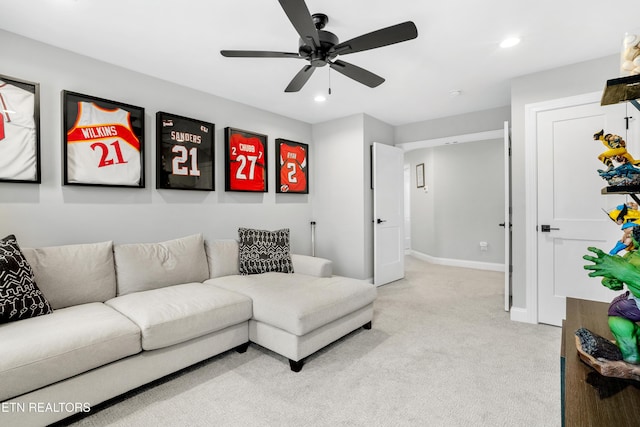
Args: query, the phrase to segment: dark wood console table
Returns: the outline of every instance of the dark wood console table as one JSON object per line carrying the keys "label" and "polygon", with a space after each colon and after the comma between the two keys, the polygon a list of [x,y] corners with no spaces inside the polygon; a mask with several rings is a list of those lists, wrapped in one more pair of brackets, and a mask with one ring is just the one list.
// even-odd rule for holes
{"label": "dark wood console table", "polygon": [[[563,329],[561,347],[561,383],[563,426],[570,427],[608,427],[640,426],[640,382],[603,377],[592,368],[581,361],[576,350],[575,331],[582,326],[601,336],[612,339],[607,320],[608,303],[594,302],[567,297],[566,308],[566,319],[563,323]],[[612,294],[612,299],[616,296]]]}

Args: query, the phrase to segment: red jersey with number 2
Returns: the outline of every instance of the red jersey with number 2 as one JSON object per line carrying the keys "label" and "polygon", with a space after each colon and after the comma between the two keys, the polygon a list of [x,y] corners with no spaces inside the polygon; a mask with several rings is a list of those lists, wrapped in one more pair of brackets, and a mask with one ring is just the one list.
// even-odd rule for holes
{"label": "red jersey with number 2", "polygon": [[292,146],[285,143],[280,143],[280,162],[281,166],[280,175],[280,187],[282,192],[305,192],[307,184],[305,171],[306,165],[306,150],[300,146]]}
{"label": "red jersey with number 2", "polygon": [[266,191],[265,166],[265,151],[264,146],[260,139],[255,137],[251,137],[247,138],[239,134],[232,134],[230,140],[229,152],[230,168],[230,182],[229,189],[240,191]]}

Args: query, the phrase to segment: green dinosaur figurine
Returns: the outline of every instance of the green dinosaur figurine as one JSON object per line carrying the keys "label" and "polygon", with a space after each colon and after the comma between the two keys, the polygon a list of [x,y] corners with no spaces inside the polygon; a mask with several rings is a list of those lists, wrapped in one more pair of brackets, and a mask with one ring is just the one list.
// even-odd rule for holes
{"label": "green dinosaur figurine", "polygon": [[608,312],[608,321],[610,329],[616,340],[616,343],[622,354],[624,361],[634,364],[640,364],[639,338],[640,326],[635,322],[640,322],[640,254],[637,250],[640,246],[640,227],[635,227],[632,235],[634,250],[626,253],[624,256],[610,255],[595,247],[589,247],[588,250],[597,256],[586,255],[582,258],[593,263],[583,267],[587,270],[593,270],[589,273],[590,277],[603,277],[602,284],[606,287],[613,290],[622,290],[626,284],[628,290],[614,299],[611,303]]}

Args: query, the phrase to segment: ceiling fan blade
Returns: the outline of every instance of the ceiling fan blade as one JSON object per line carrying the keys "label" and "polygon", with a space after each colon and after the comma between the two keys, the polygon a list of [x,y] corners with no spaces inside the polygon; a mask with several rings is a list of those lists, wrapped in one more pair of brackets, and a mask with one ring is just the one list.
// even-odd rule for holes
{"label": "ceiling fan blade", "polygon": [[383,83],[385,79],[369,71],[349,63],[339,60],[330,63],[330,67],[344,75],[353,79],[371,88],[376,87]]}
{"label": "ceiling fan blade", "polygon": [[278,0],[281,6],[292,24],[302,39],[307,42],[311,39],[319,48],[320,44],[318,33],[307,6],[304,0]]}
{"label": "ceiling fan blade", "polygon": [[298,58],[305,59],[297,53],[285,52],[260,51],[242,50],[221,50],[220,52],[222,56],[229,57],[252,58]]}
{"label": "ceiling fan blade", "polygon": [[285,90],[285,92],[296,92],[300,90],[306,83],[314,72],[316,67],[310,65],[306,65],[299,71],[289,84]]}
{"label": "ceiling fan blade", "polygon": [[393,44],[413,39],[418,35],[416,26],[413,22],[409,21],[403,23],[381,29],[346,41],[338,44],[331,49],[330,53],[333,55],[341,55],[368,50]]}

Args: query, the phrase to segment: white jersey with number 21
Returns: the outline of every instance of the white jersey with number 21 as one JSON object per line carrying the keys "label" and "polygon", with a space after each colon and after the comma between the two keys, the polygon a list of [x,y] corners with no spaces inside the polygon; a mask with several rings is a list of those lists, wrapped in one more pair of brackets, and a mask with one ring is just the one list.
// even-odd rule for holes
{"label": "white jersey with number 21", "polygon": [[78,114],[75,124],[67,133],[67,182],[72,183],[81,183],[115,185],[139,185],[141,178],[141,171],[140,142],[132,130],[129,111],[121,109],[110,110],[102,108],[93,103],[85,102],[78,102]]}

